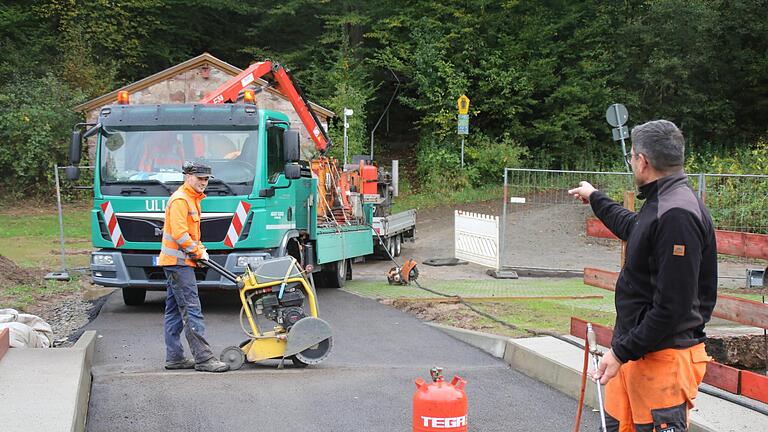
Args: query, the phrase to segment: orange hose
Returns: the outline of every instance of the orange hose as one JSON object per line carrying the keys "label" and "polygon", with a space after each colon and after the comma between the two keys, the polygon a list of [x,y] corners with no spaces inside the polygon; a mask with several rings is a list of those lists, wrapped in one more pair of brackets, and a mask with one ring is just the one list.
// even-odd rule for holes
{"label": "orange hose", "polygon": [[585,336],[584,343],[584,357],[579,400],[575,421],[573,432],[579,432],[580,425],[581,419],[584,403],[584,398],[586,386],[586,381],[587,373],[589,365],[589,345]]}

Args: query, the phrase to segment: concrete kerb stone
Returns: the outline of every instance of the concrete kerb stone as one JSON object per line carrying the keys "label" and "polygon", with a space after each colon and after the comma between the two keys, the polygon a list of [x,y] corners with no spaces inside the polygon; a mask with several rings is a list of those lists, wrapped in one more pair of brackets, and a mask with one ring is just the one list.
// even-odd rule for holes
{"label": "concrete kerb stone", "polygon": [[471,330],[464,329],[433,323],[424,323],[438,329],[464,342],[476,347],[497,358],[503,358],[509,338]]}
{"label": "concrete kerb stone", "polygon": [[9,350],[0,363],[0,377],[3,384],[0,388],[0,427],[4,432],[29,431],[74,432],[84,431],[90,394],[91,380],[91,368],[96,332],[90,331],[84,333],[74,346],[69,348],[14,348]]}
{"label": "concrete kerb stone", "polygon": [[[503,358],[505,362],[518,371],[532,378],[551,386],[569,396],[578,400],[581,383],[581,372],[583,365],[583,351],[572,345],[549,336],[519,339],[513,339],[481,332],[432,323],[425,323],[430,326],[438,329],[462,341],[478,348],[498,358]],[[594,408],[598,407],[595,384],[588,380],[585,392],[585,405]],[[690,432],[718,432],[718,430],[695,419],[691,419]]]}
{"label": "concrete kerb stone", "polygon": [[89,403],[92,377],[91,372],[91,368],[96,339],[97,335],[96,331],[85,331],[74,345],[73,349],[81,350],[84,352],[80,374],[79,387],[77,391],[77,405],[74,414],[72,431],[75,432],[85,431],[85,428]]}

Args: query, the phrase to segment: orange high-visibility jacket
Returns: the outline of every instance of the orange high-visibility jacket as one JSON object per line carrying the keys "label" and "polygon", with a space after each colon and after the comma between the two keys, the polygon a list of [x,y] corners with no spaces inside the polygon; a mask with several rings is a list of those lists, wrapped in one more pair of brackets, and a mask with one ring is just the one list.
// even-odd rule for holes
{"label": "orange high-visibility jacket", "polygon": [[205,249],[200,240],[200,227],[201,209],[200,204],[205,195],[197,192],[185,183],[178,190],[171,195],[166,208],[161,251],[158,263],[161,266],[181,265],[196,266],[195,260],[202,256]]}

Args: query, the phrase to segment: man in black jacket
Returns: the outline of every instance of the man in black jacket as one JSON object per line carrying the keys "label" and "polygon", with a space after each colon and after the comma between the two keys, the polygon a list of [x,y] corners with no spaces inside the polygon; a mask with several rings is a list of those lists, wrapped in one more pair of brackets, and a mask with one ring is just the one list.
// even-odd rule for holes
{"label": "man in black jacket", "polygon": [[689,186],[683,170],[684,156],[684,139],[680,130],[670,121],[656,120],[637,126],[631,132],[632,149],[627,156],[640,192],[638,198],[647,200],[637,214],[624,208],[584,180],[568,193],[590,205],[596,216],[618,237],[627,242],[626,260],[618,279],[615,292],[616,321],[611,349],[603,357],[593,378],[606,386],[606,408],[609,431],[630,432],[654,431],[679,432],[688,430],[688,414],[710,359],[704,350],[705,328],[715,306],[717,291],[717,257],[714,226],[707,209]]}

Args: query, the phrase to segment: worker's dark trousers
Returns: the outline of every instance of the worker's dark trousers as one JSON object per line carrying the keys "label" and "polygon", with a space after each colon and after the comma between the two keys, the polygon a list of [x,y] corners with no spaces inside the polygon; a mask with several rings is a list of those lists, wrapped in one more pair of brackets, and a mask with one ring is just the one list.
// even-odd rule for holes
{"label": "worker's dark trousers", "polygon": [[214,357],[210,347],[204,337],[205,329],[194,271],[192,267],[184,265],[163,267],[167,280],[167,290],[164,325],[166,352],[166,361],[178,361],[184,359],[184,351],[180,339],[181,330],[185,329],[185,335],[196,363],[202,363]]}

